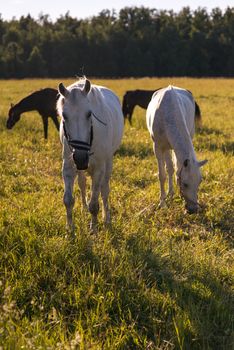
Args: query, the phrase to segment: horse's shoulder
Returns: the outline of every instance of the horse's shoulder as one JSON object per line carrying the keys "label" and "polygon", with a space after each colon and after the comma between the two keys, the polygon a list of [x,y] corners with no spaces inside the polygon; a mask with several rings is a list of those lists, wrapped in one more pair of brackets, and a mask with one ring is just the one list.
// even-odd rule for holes
{"label": "horse's shoulder", "polygon": [[135,93],[136,93],[137,90],[127,90],[124,95],[124,98],[126,98]]}

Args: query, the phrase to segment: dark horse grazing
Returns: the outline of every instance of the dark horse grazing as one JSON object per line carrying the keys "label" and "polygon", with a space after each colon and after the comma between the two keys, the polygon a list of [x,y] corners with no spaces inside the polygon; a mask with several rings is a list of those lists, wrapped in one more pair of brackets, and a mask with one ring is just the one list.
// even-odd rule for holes
{"label": "dark horse grazing", "polygon": [[44,129],[44,136],[46,140],[48,136],[48,118],[51,117],[58,131],[59,129],[59,122],[57,116],[56,104],[58,97],[58,90],[51,88],[45,88],[38,91],[36,91],[22,99],[20,102],[15,105],[12,105],[9,111],[8,115],[8,119],[6,125],[8,129],[11,129],[20,119],[22,113],[36,110],[41,115],[43,123]]}
{"label": "dark horse grazing", "polygon": [[[128,119],[130,124],[132,124],[132,116],[135,106],[139,106],[145,109],[147,109],[149,103],[154,92],[160,90],[161,88],[154,90],[139,90],[141,89],[127,91],[125,94],[123,98],[122,108],[123,114],[125,119]],[[201,123],[201,114],[200,109],[197,103],[195,101],[195,119],[197,124],[200,125]],[[188,89],[187,92],[191,93]]]}

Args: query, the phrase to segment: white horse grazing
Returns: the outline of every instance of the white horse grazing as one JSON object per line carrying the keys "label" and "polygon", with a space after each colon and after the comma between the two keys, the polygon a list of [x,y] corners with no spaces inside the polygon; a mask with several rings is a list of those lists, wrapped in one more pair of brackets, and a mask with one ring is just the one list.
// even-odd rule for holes
{"label": "white horse grazing", "polygon": [[60,126],[60,136],[63,147],[63,166],[62,170],[65,187],[64,198],[64,203],[66,207],[68,227],[73,230],[73,223],[72,212],[74,204],[73,191],[74,180],[78,173],[78,182],[81,192],[83,206],[87,208],[86,199],[86,179],[84,170],[87,170],[92,179],[91,192],[91,197],[88,207],[92,217],[91,222],[91,229],[94,231],[97,225],[97,217],[99,210],[98,198],[101,192],[103,204],[103,215],[105,223],[110,223],[110,212],[108,203],[109,189],[109,182],[112,170],[112,164],[114,152],[118,149],[122,139],[124,120],[119,99],[112,91],[102,86],[92,85],[88,79],[82,79],[66,88],[61,82],[59,86],[60,97],[57,106],[59,113],[62,118]]}
{"label": "white horse grazing", "polygon": [[198,189],[201,179],[200,167],[208,161],[206,160],[198,162],[195,153],[192,141],[195,129],[194,124],[195,103],[192,94],[186,90],[169,85],[167,88],[161,89],[154,93],[147,109],[146,116],[147,126],[154,143],[154,152],[157,158],[159,171],[159,176],[161,193],[159,207],[165,206],[166,193],[164,187],[166,178],[165,163],[167,168],[169,180],[169,187],[168,194],[172,196],[174,194],[173,185],[173,175],[174,171],[171,153],[171,148],[174,152],[177,170],[177,182],[180,188],[181,195],[185,198],[186,208],[189,213],[197,212],[198,208],[197,195]]}

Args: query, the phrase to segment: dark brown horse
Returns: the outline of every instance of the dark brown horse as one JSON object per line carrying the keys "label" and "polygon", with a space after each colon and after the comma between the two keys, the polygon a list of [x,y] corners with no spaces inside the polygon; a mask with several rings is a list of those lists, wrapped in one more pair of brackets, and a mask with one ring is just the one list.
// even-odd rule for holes
{"label": "dark brown horse", "polygon": [[[130,124],[132,124],[132,116],[135,106],[139,106],[144,109],[147,109],[149,103],[154,92],[160,90],[161,88],[154,90],[139,90],[141,89],[125,91],[126,92],[123,98],[122,108],[123,114],[125,119],[128,119]],[[198,126],[199,125],[201,124],[201,114],[200,109],[197,103],[195,101],[195,120]],[[191,91],[187,90],[187,91],[191,93]]]}
{"label": "dark brown horse", "polygon": [[47,139],[48,137],[48,118],[51,117],[58,131],[59,129],[59,125],[58,116],[56,108],[56,105],[58,97],[58,90],[51,88],[45,88],[38,91],[36,91],[22,99],[22,100],[15,105],[12,105],[8,113],[8,117],[6,125],[7,128],[10,129],[19,121],[22,113],[35,110],[41,115],[43,123],[44,131],[44,138]]}

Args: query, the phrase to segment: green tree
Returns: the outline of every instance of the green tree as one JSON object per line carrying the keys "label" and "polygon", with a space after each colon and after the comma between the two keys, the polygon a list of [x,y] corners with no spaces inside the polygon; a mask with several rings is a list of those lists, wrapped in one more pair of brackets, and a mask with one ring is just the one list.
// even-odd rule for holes
{"label": "green tree", "polygon": [[34,77],[41,77],[46,76],[46,64],[42,56],[38,47],[36,46],[34,46],[27,61],[27,72],[29,76]]}
{"label": "green tree", "polygon": [[3,64],[6,70],[5,74],[5,77],[13,77],[20,78],[24,76],[23,64],[21,58],[21,54],[22,52],[20,46],[15,42],[9,42],[4,53],[3,62]]}
{"label": "green tree", "polygon": [[0,77],[45,76],[57,77],[62,76],[75,76],[83,73],[90,76],[162,76],[180,75],[197,76],[234,76],[234,8],[228,7],[225,11],[215,8],[209,13],[203,7],[191,12],[189,7],[182,8],[177,14],[172,11],[160,11],[143,7],[124,7],[118,14],[114,11],[104,10],[97,15],[90,18],[79,20],[73,17],[67,12],[64,16],[60,16],[55,22],[51,21],[49,15],[40,14],[37,20],[28,15],[17,20],[3,21],[0,14]]}

